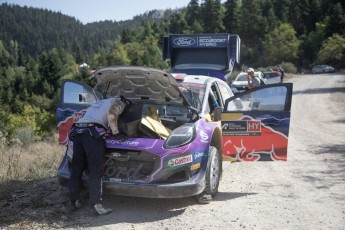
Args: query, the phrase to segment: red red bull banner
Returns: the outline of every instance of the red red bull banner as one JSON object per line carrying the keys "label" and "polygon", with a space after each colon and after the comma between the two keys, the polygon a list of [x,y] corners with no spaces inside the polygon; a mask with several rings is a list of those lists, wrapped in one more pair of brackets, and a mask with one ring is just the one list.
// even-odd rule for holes
{"label": "red red bull banner", "polygon": [[[273,127],[264,123],[272,124],[272,117],[270,117],[270,122],[266,122],[267,116],[254,118],[244,115],[238,120],[223,120],[221,121],[223,136],[223,156],[224,160],[233,161],[287,161],[287,154],[288,136],[276,128],[279,126]],[[279,124],[286,125],[288,118],[279,119],[285,122],[278,123],[275,118],[275,124]]]}

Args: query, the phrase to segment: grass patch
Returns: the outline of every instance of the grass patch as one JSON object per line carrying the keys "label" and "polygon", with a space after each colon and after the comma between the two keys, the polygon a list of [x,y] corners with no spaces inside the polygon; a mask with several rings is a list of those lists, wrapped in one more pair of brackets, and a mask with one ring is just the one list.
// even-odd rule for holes
{"label": "grass patch", "polygon": [[43,141],[31,143],[24,145],[15,142],[10,145],[6,144],[4,140],[1,141],[0,146],[0,199],[7,197],[14,191],[20,189],[28,182],[35,181],[46,178],[56,176],[56,171],[63,156],[65,150],[65,146],[60,146],[57,141],[57,134],[54,134],[53,136]]}

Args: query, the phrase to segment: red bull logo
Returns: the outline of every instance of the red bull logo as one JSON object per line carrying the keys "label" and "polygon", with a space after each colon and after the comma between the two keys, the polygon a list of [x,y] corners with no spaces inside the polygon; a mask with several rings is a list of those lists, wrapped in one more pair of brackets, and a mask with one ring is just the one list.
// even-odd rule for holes
{"label": "red bull logo", "polygon": [[248,117],[247,117],[240,121],[235,121],[227,123],[226,122],[222,125],[223,131],[223,155],[225,160],[236,161],[287,161],[287,152],[288,138],[283,134],[263,125],[260,121],[254,120],[248,120]]}
{"label": "red bull logo", "polygon": [[84,110],[82,111],[81,111],[73,113],[73,115],[68,117],[63,121],[58,124],[59,139],[58,137],[59,144],[65,145],[67,143],[68,137],[69,132],[74,122],[78,121],[81,117],[83,117],[86,111]]}

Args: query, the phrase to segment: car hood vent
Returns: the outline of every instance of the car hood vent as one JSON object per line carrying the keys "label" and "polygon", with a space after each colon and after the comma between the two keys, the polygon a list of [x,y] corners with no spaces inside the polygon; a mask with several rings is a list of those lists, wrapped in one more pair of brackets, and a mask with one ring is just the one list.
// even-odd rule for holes
{"label": "car hood vent", "polygon": [[94,75],[98,82],[94,88],[106,98],[124,96],[131,100],[151,100],[168,103],[178,104],[188,106],[190,106],[177,86],[179,86],[173,76],[166,72],[159,69],[145,67],[129,66],[121,66],[117,67],[109,67],[103,68],[95,72]]}

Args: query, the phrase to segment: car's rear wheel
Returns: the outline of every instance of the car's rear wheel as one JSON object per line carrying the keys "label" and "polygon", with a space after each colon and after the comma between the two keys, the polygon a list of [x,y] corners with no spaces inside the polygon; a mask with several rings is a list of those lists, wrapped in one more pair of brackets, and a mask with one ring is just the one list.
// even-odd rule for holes
{"label": "car's rear wheel", "polygon": [[221,157],[219,152],[218,149],[213,146],[212,145],[209,149],[209,155],[207,167],[206,172],[206,176],[205,181],[206,185],[205,189],[202,193],[197,196],[198,201],[201,203],[210,203],[210,200],[211,202],[213,196],[218,192],[218,188],[221,175],[221,165],[222,167]]}

